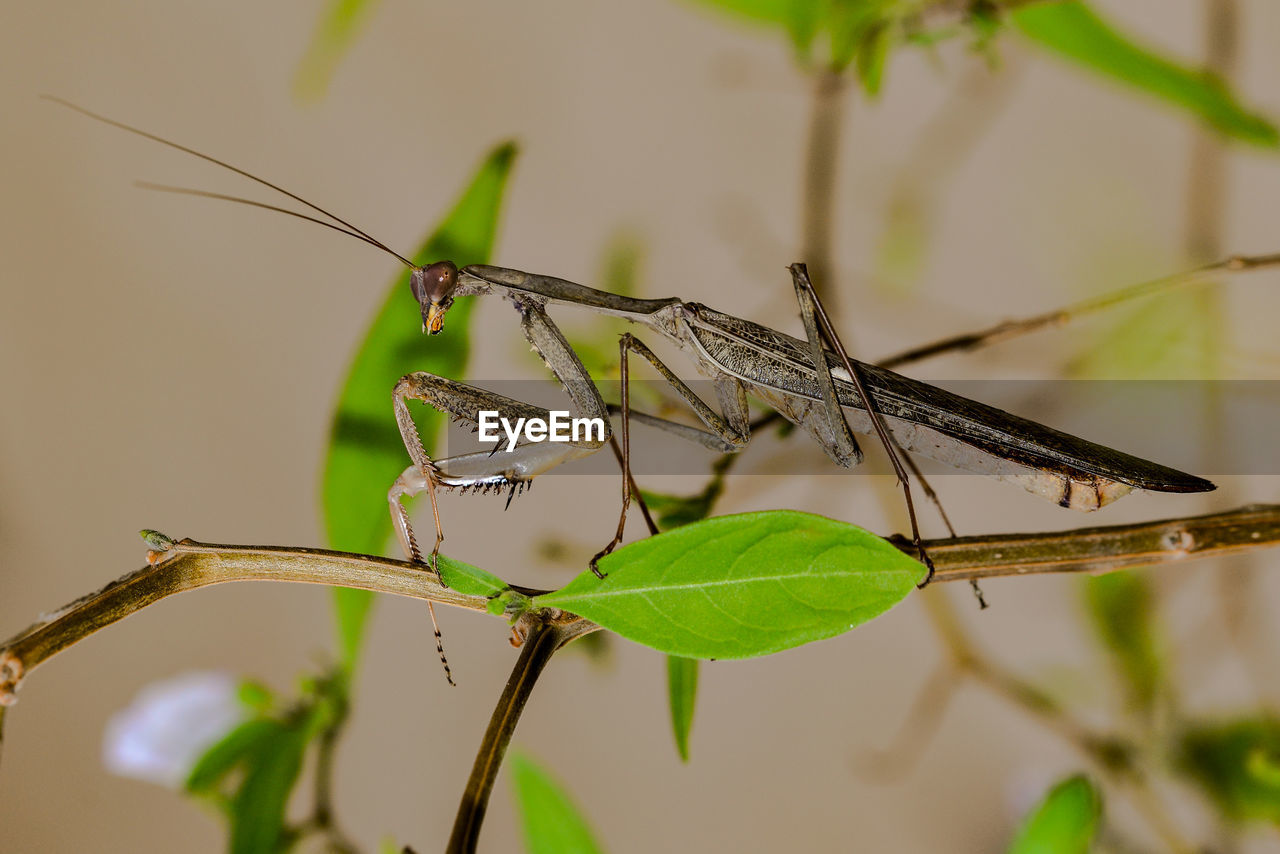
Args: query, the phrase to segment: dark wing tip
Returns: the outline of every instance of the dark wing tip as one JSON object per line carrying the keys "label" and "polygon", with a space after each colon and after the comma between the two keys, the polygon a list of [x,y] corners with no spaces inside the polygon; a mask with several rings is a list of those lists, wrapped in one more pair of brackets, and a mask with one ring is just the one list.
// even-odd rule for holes
{"label": "dark wing tip", "polygon": [[1152,483],[1137,482],[1134,485],[1142,489],[1174,493],[1202,493],[1214,491],[1218,488],[1213,482],[1197,476],[1170,469],[1168,471],[1173,477],[1162,478]]}

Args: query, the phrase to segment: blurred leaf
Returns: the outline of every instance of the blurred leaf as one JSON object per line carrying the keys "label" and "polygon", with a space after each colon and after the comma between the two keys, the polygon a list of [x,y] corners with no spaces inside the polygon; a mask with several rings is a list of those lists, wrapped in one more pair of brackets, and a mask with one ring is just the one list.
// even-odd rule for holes
{"label": "blurred leaf", "polygon": [[532,854],[600,854],[603,850],[596,841],[587,823],[557,780],[533,760],[517,753],[511,760],[512,780],[522,825],[526,849]]}
{"label": "blurred leaf", "polygon": [[695,0],[696,4],[717,10],[739,19],[786,31],[799,65],[808,66],[814,62],[814,45],[820,35],[828,36],[828,56],[822,61],[834,71],[844,71],[857,57],[861,79],[869,94],[877,91],[889,48],[898,29],[895,11],[896,0]]}
{"label": "blurred leaf", "polygon": [[1003,28],[1003,23],[998,10],[993,7],[980,4],[974,4],[969,13],[965,22],[972,37],[971,48],[974,52],[987,56],[989,61],[993,61],[997,58],[993,52],[995,40]]}
{"label": "blurred leaf", "polygon": [[1074,370],[1080,376],[1103,379],[1212,379],[1220,375],[1218,368],[1223,345],[1219,332],[1220,328],[1205,305],[1206,292],[1167,295],[1129,311],[1098,335]]}
{"label": "blurred leaf", "polygon": [[689,762],[689,736],[696,704],[697,688],[700,662],[696,659],[685,658],[669,655],[667,659],[668,693],[672,724],[678,753],[684,762]]}
{"label": "blurred leaf", "polygon": [[1222,81],[1208,72],[1183,65],[1139,46],[1109,25],[1083,3],[1069,2],[1027,4],[1013,11],[1010,16],[1015,25],[1030,39],[1076,63],[1125,83],[1190,112],[1212,127],[1229,136],[1257,145],[1272,147],[1280,146],[1280,134],[1271,122],[1241,106]]}
{"label": "blurred leaf", "polygon": [[1223,723],[1197,724],[1185,730],[1180,739],[1179,765],[1210,797],[1229,820],[1239,822],[1258,820],[1280,823],[1280,720],[1271,717],[1239,719]]}
{"label": "blurred leaf", "polygon": [[[617,379],[619,375],[619,334],[623,327],[623,321],[597,316],[588,324],[562,324],[561,328],[573,342],[573,346],[587,371],[597,382],[607,378]],[[612,236],[603,253],[599,282],[601,289],[625,296],[637,294],[643,256],[643,245],[637,237],[625,231],[619,231]],[[650,406],[660,398],[650,392],[649,383],[632,382],[633,405],[639,404],[638,408]],[[602,388],[602,392],[616,404],[619,397],[608,388]],[[521,350],[528,352],[521,338]]]}
{"label": "blurred leaf", "polygon": [[653,513],[659,528],[666,531],[708,518],[724,489],[725,475],[737,459],[735,455],[722,455],[712,466],[712,475],[703,490],[692,495],[682,496],[646,491],[641,491],[646,504]]}
{"label": "blurred leaf", "polygon": [[877,95],[880,90],[887,61],[894,42],[893,32],[886,22],[878,21],[865,29],[861,36],[856,53],[856,72],[865,92],[871,96]]}
{"label": "blurred leaf", "polygon": [[1026,821],[1009,850],[1009,854],[1087,854],[1097,830],[1102,807],[1100,793],[1086,777],[1081,775],[1072,777],[1056,785]]}
{"label": "blurred leaf", "polygon": [[[397,277],[353,361],[338,404],[331,434],[323,490],[323,506],[329,542],[333,548],[363,553],[380,554],[393,533],[386,498],[389,487],[409,463],[392,414],[390,393],[400,376],[417,369],[455,378],[462,376],[468,353],[467,327],[472,302],[463,299],[451,309],[446,334],[427,340],[420,334],[421,320],[418,304],[409,296],[407,273]],[[447,258],[461,264],[488,262],[494,238],[503,191],[517,149],[511,142],[493,148],[450,213],[412,257],[419,264]],[[334,589],[342,662],[353,668],[373,596],[369,591]],[[432,449],[444,422],[439,413],[423,413],[418,422],[425,448]]]}
{"label": "blurred leaf", "polygon": [[1246,772],[1251,779],[1268,787],[1280,789],[1280,753],[1271,752],[1263,747],[1258,747],[1250,751],[1246,758]]}
{"label": "blurred leaf", "polygon": [[644,255],[644,245],[636,235],[625,231],[614,233],[606,247],[603,258],[601,283],[604,290],[624,296],[634,296],[637,292],[641,266]]}
{"label": "blurred leaf", "polygon": [[1129,706],[1148,714],[1154,706],[1163,678],[1163,667],[1157,644],[1153,616],[1154,598],[1147,574],[1126,570],[1086,579],[1084,589],[1086,607],[1098,636],[1122,678]]}
{"label": "blurred leaf", "polygon": [[237,698],[242,705],[255,712],[264,713],[269,711],[275,704],[275,695],[269,687],[260,682],[250,679],[244,679],[238,684]]}
{"label": "blurred leaf", "polygon": [[856,71],[865,91],[870,95],[878,94],[884,66],[896,32],[889,2],[883,0],[827,0],[824,27],[830,38],[829,60],[832,70],[843,71],[856,60]]}
{"label": "blurred leaf", "polygon": [[293,86],[295,97],[304,102],[317,101],[325,95],[338,65],[352,45],[377,5],[377,0],[330,0],[316,28],[296,71]]}
{"label": "blurred leaf", "polygon": [[607,669],[612,667],[614,640],[607,632],[592,632],[581,636],[565,649],[584,655],[592,665],[600,669]]}
{"label": "blurred leaf", "polygon": [[791,0],[786,19],[783,23],[791,40],[791,49],[795,51],[796,59],[803,65],[808,63],[812,57],[814,40],[818,35],[818,29],[821,20],[822,4],[821,0]]}
{"label": "blurred leaf", "polygon": [[708,487],[701,492],[687,496],[673,495],[642,490],[643,498],[653,514],[660,529],[665,531],[706,519],[714,503],[719,497],[722,487],[712,490],[712,486],[717,485],[714,480]]}
{"label": "blurred leaf", "polygon": [[192,794],[211,794],[215,792],[227,776],[251,754],[260,749],[263,744],[280,735],[284,728],[280,721],[260,718],[246,721],[233,729],[204,753],[190,772],[184,784],[185,790]]}
{"label": "blurred leaf", "polygon": [[269,738],[261,738],[253,751],[245,757],[245,778],[230,804],[230,854],[276,854],[282,848],[285,837],[286,812],[290,795],[299,775],[308,741],[308,732],[300,725],[285,725],[274,722],[278,727]]}
{"label": "blurred leaf", "polygon": [[534,605],[559,607],[581,615],[626,638],[667,653],[692,658],[743,658],[765,655],[843,633],[889,609],[909,593],[924,574],[924,567],[884,540],[860,528],[807,513],[780,510],[717,517],[631,543],[599,562],[607,577],[601,580],[586,570],[562,590],[534,598]]}
{"label": "blurred leaf", "polygon": [[693,5],[698,5],[710,8],[753,23],[786,27],[790,25],[801,9],[815,7],[817,3],[792,0],[692,0]]}
{"label": "blurred leaf", "polygon": [[928,248],[933,241],[934,223],[933,210],[927,210],[916,194],[903,191],[896,194],[887,211],[885,227],[877,251],[877,269],[876,284],[885,292],[896,297],[912,294],[925,266]]}

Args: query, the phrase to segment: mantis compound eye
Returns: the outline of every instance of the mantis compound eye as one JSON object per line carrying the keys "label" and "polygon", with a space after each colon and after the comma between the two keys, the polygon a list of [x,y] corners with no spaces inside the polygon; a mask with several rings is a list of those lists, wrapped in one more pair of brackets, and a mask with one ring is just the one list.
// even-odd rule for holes
{"label": "mantis compound eye", "polygon": [[441,261],[422,268],[415,268],[411,275],[411,289],[415,298],[420,304],[424,331],[430,334],[436,334],[442,331],[444,316],[453,301],[453,293],[457,286],[457,267],[451,261]]}

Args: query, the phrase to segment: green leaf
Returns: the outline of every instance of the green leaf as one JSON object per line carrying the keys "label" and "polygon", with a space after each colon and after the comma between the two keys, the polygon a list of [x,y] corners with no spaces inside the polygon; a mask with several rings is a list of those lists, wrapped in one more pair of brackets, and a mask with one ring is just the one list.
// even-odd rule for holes
{"label": "green leaf", "polygon": [[1009,854],[1086,854],[1096,833],[1101,813],[1101,794],[1085,776],[1079,774],[1056,785],[1026,821],[1009,850]]}
{"label": "green leaf", "polygon": [[1179,766],[1201,786],[1228,819],[1235,822],[1260,821],[1280,822],[1280,719],[1271,717],[1237,719],[1223,723],[1194,724],[1180,736]]}
{"label": "green leaf", "polygon": [[331,0],[319,22],[295,74],[293,86],[295,97],[304,102],[317,101],[324,96],[340,61],[348,51],[377,4],[377,0]]}
{"label": "green leaf", "polygon": [[696,704],[696,697],[700,662],[696,659],[668,655],[667,659],[668,693],[673,731],[679,755],[684,762],[689,762],[689,736]]}
{"label": "green leaf", "polygon": [[878,537],[856,526],[797,511],[780,510],[719,517],[692,524],[627,545],[599,562],[607,577],[599,580],[587,570],[560,591],[534,598],[534,606],[553,606],[579,614],[624,637],[666,653],[693,658],[737,659],[764,655],[838,635],[882,613],[904,598],[924,576],[924,567]]}
{"label": "green leaf", "polygon": [[1252,144],[1269,147],[1280,146],[1280,134],[1270,120],[1241,106],[1221,80],[1208,72],[1183,65],[1138,45],[1109,25],[1083,3],[1071,2],[1026,4],[1012,12],[1011,19],[1025,35],[1042,46],[1080,65],[1125,83],[1187,111],[1222,133]]}
{"label": "green leaf", "polygon": [[560,783],[533,760],[517,753],[511,760],[512,779],[521,820],[526,849],[532,854],[600,854],[603,850],[596,841],[589,826]]}
{"label": "green leaf", "polygon": [[240,724],[209,748],[197,761],[184,784],[185,790],[193,795],[210,794],[216,791],[225,778],[251,754],[260,749],[263,744],[280,735],[284,728],[279,721],[268,719],[253,719]]}
{"label": "green leaf", "polygon": [[445,584],[460,593],[478,596],[498,596],[508,589],[508,585],[495,575],[470,564],[440,555],[438,565]]}
{"label": "green leaf", "polygon": [[1086,606],[1097,634],[1123,681],[1129,707],[1144,713],[1151,713],[1163,681],[1163,667],[1157,644],[1153,615],[1154,598],[1147,574],[1128,571],[1110,573],[1085,580],[1084,590]]}
{"label": "green leaf", "polygon": [[246,770],[244,780],[231,802],[230,854],[276,854],[282,846],[289,797],[300,773],[304,753],[308,743],[308,733],[300,726],[281,725],[277,723],[278,731],[270,738],[263,740],[245,760]]}
{"label": "green leaf", "polygon": [[[352,364],[337,407],[330,439],[323,488],[323,506],[329,542],[333,548],[364,553],[381,554],[392,532],[386,497],[389,487],[409,463],[392,414],[390,393],[399,377],[416,369],[456,378],[462,375],[468,353],[467,323],[471,302],[463,299],[451,310],[446,334],[427,340],[421,333],[420,309],[409,294],[407,274],[396,277]],[[493,243],[503,191],[517,150],[511,142],[493,148],[448,216],[412,257],[419,264],[446,258],[461,264],[487,263]],[[353,668],[373,597],[368,591],[334,589],[342,662]],[[423,413],[418,422],[425,448],[432,449],[444,420],[438,413]]]}

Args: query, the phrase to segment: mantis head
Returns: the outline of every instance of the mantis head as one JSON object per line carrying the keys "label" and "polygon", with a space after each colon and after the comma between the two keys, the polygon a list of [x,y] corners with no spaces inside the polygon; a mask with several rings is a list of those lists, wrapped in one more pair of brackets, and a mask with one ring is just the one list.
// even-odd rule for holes
{"label": "mantis head", "polygon": [[420,306],[424,332],[433,335],[442,331],[445,314],[453,302],[453,296],[458,284],[456,265],[449,261],[439,261],[424,267],[416,267],[412,269],[410,281],[411,290]]}

